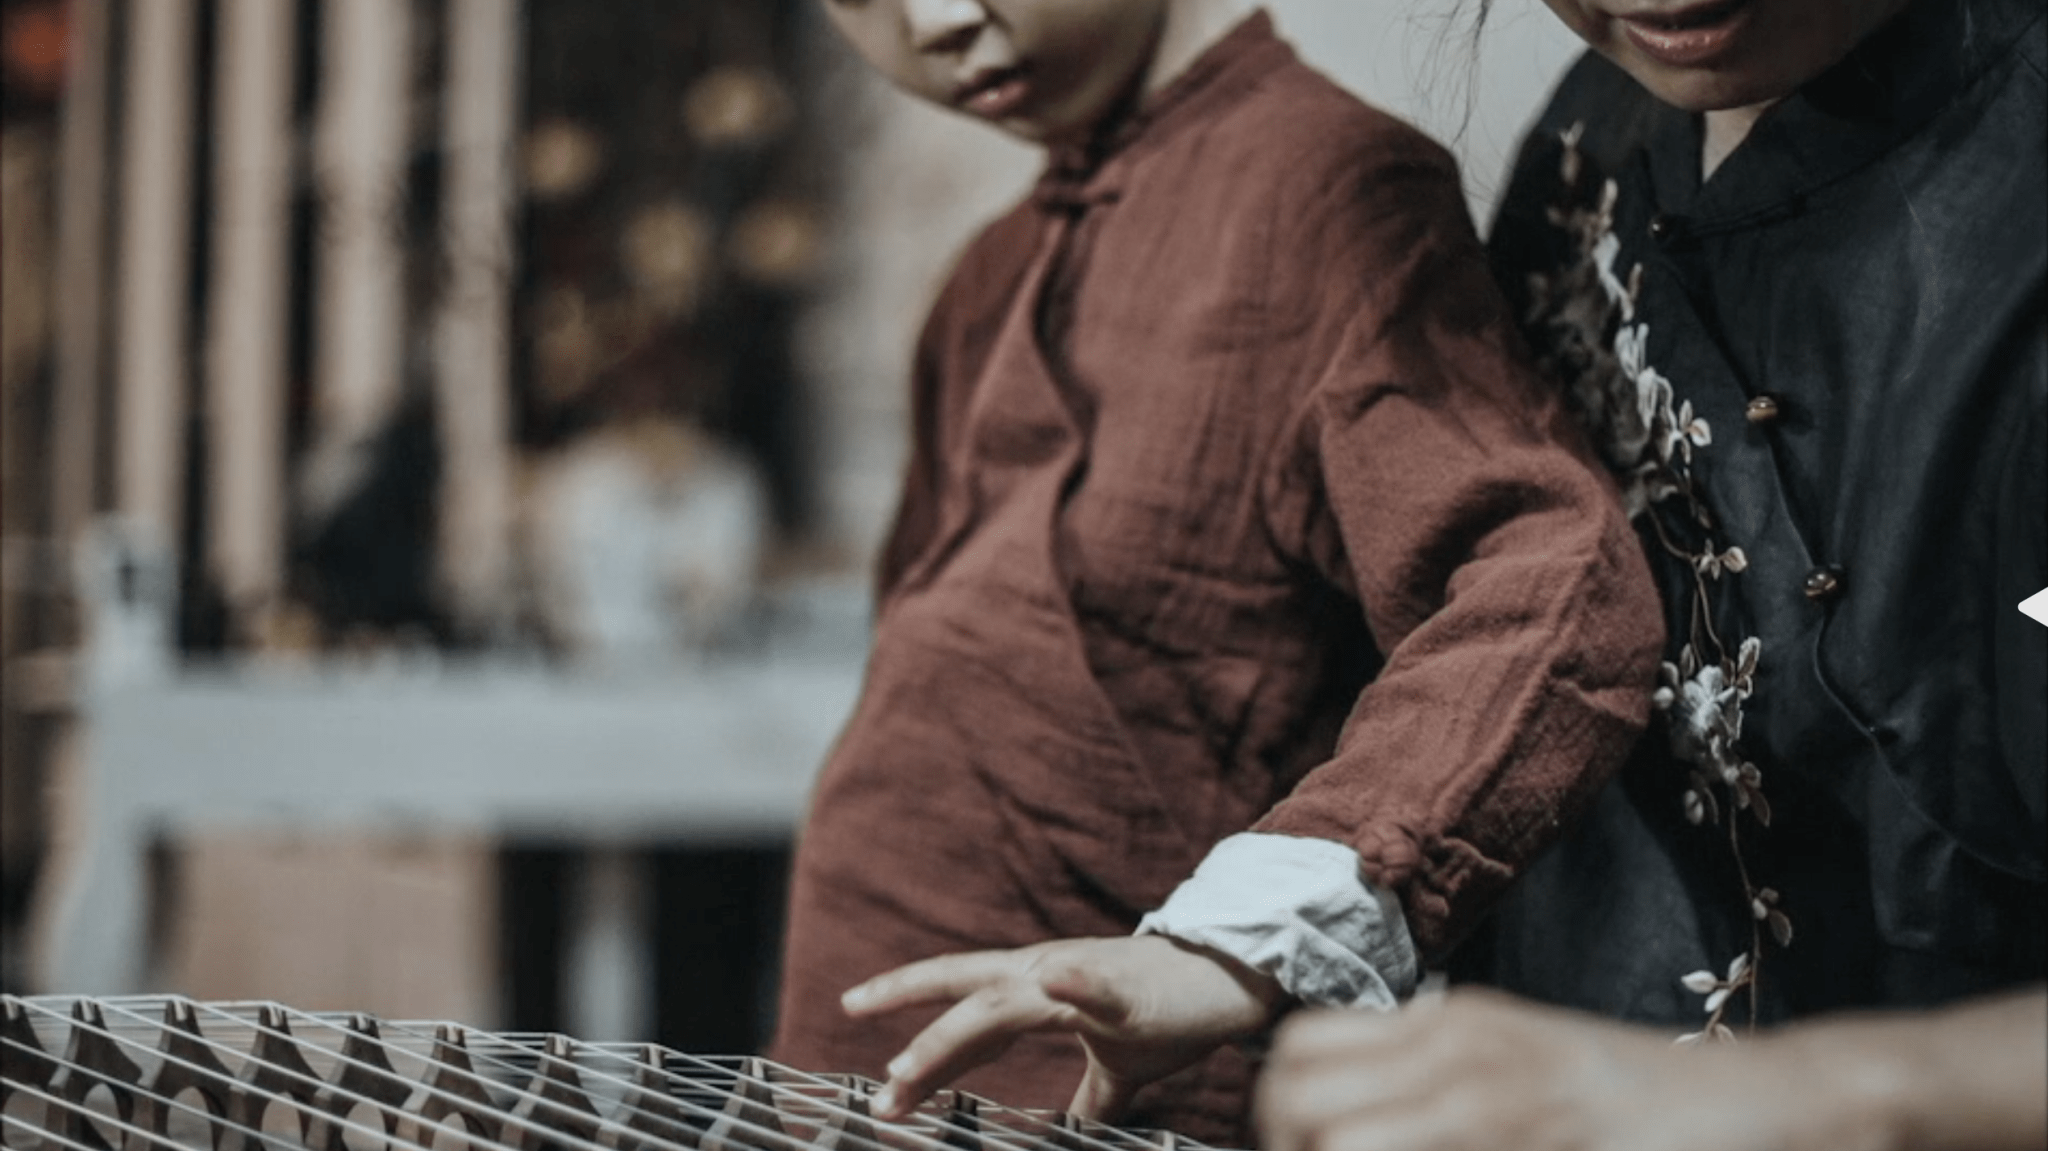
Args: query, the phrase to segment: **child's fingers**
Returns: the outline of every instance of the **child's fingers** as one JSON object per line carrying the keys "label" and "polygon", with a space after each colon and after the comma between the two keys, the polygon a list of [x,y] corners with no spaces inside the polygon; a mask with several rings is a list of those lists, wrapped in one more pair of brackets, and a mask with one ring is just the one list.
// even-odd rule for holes
{"label": "child's fingers", "polygon": [[1083,1118],[1104,1122],[1115,1122],[1125,1110],[1135,1092],[1134,1086],[1107,1071],[1092,1061],[1067,1110],[1071,1113]]}
{"label": "child's fingers", "polygon": [[993,951],[943,956],[912,963],[877,976],[844,992],[841,1005],[850,1015],[861,1016],[927,1003],[964,999],[980,989],[1015,973],[1022,964],[1013,952]]}
{"label": "child's fingers", "polygon": [[996,1057],[1024,1032],[1075,1027],[1074,1009],[1043,996],[1034,986],[1015,981],[985,987],[961,1000],[924,1029],[888,1064],[889,1080],[873,1099],[875,1115],[887,1119],[902,1118],[932,1093],[965,1072]]}

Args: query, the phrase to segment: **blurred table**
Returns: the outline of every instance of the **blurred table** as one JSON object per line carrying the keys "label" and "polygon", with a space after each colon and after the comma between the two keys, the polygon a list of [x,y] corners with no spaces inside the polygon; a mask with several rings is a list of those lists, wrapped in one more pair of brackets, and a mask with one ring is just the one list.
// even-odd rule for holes
{"label": "blurred table", "polygon": [[41,971],[50,991],[102,995],[142,990],[150,844],[158,839],[221,830],[375,828],[601,842],[640,839],[707,843],[786,842],[800,820],[813,777],[857,699],[862,667],[859,652],[723,660],[640,675],[578,676],[536,669],[387,665],[340,671],[312,668],[184,671],[158,682],[101,687],[86,699],[87,739],[70,866],[63,868]]}

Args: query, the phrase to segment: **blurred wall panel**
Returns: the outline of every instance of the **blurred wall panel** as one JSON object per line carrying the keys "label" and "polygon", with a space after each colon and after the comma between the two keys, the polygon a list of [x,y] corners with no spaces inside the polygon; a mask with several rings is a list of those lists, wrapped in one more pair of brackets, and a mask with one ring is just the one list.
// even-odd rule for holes
{"label": "blurred wall panel", "polygon": [[1478,4],[1461,0],[1265,0],[1284,34],[1297,46],[1304,59],[1367,100],[1408,120],[1448,145],[1459,160],[1470,207],[1483,229],[1504,187],[1504,171],[1514,149],[1564,67],[1584,46],[1537,0],[1493,0],[1483,27],[1474,22]]}
{"label": "blurred wall panel", "polygon": [[287,241],[292,149],[290,130],[295,5],[278,0],[219,0],[214,246],[207,355],[209,566],[232,614],[231,626],[243,639],[276,603],[281,585],[285,517],[283,408],[286,342]]}
{"label": "blurred wall panel", "polygon": [[52,443],[52,519],[50,535],[61,546],[68,545],[94,511],[99,394],[102,366],[105,238],[109,16],[107,0],[75,0],[71,7],[69,72],[63,101],[59,181],[56,305],[56,370]]}
{"label": "blurred wall panel", "polygon": [[401,207],[407,164],[412,33],[410,0],[346,0],[324,4],[320,59],[321,100],[315,131],[316,202],[319,206],[312,449],[304,472],[306,512],[321,521],[359,487],[377,436],[390,417],[401,393],[406,300]]}
{"label": "blurred wall panel", "polygon": [[138,546],[163,555],[178,539],[182,511],[186,392],[186,323],[189,287],[195,0],[148,0],[130,7],[132,23],[128,39],[120,237],[119,338],[115,343],[116,381],[115,505]]}
{"label": "blurred wall panel", "polygon": [[520,45],[518,0],[449,0],[444,142],[446,161],[442,225],[448,272],[438,334],[437,392],[443,487],[440,520],[439,581],[459,628],[475,633],[495,631],[509,615],[511,503],[509,310],[512,267],[510,224],[516,189],[512,162],[518,105]]}
{"label": "blurred wall panel", "polygon": [[50,750],[66,719],[41,713],[25,684],[52,622],[50,594],[57,585],[61,558],[41,535],[47,510],[47,371],[50,295],[53,135],[45,121],[22,118],[0,132],[0,414],[0,597],[0,658],[6,689],[0,692],[0,986],[11,992],[27,987],[27,922],[48,843],[45,791]]}
{"label": "blurred wall panel", "polygon": [[[67,650],[79,637],[78,601],[66,578],[74,549],[97,509],[105,329],[107,162],[110,134],[108,87],[111,21],[107,0],[75,0],[70,6],[57,176],[53,328],[54,373],[46,467],[48,510],[37,574],[49,579],[35,653],[9,660],[5,678],[15,736],[25,719],[30,723],[29,739],[6,750],[36,757],[8,791],[27,793],[29,827],[9,837],[25,837],[41,858],[24,863],[8,860],[9,875],[59,875],[76,856],[64,813],[81,805],[83,731],[74,718],[76,663]],[[32,930],[39,907],[32,910],[27,924]]]}
{"label": "blurred wall panel", "polygon": [[219,831],[193,837],[171,849],[177,883],[168,916],[164,986],[201,999],[276,999],[304,1010],[365,1011],[392,1019],[434,1018],[490,1027],[497,1018],[495,955],[496,874],[493,850],[481,840],[448,834],[417,840],[387,833],[298,835]]}

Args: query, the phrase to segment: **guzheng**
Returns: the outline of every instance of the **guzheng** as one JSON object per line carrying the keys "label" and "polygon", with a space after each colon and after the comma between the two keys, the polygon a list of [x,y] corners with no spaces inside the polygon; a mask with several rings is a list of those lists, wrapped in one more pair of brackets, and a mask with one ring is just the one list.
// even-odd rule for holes
{"label": "guzheng", "polygon": [[0,1129],[6,1148],[24,1151],[274,1151],[783,1151],[1208,1151],[1193,1140],[1102,1125],[1059,1113],[1015,1109],[961,1092],[944,1092],[901,1123],[872,1120],[866,1102],[878,1084],[858,1076],[809,1074],[754,1057],[691,1056],[651,1044],[585,1043],[560,1034],[493,1033],[437,1022],[384,1022],[366,1014],[301,1012],[275,1003],[212,1003],[165,996],[104,998],[6,996],[0,1064]]}

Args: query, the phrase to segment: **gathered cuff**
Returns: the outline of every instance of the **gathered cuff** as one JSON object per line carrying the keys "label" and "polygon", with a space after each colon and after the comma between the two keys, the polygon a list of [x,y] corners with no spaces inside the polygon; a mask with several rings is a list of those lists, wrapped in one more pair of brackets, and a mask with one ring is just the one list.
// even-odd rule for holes
{"label": "gathered cuff", "polygon": [[1221,840],[1160,908],[1142,918],[1138,934],[1161,934],[1214,950],[1274,979],[1291,996],[1308,1006],[1394,1009],[1415,990],[1419,963],[1399,900],[1389,891],[1371,884],[1363,876],[1358,855],[1347,845],[1327,840],[1249,831]]}

